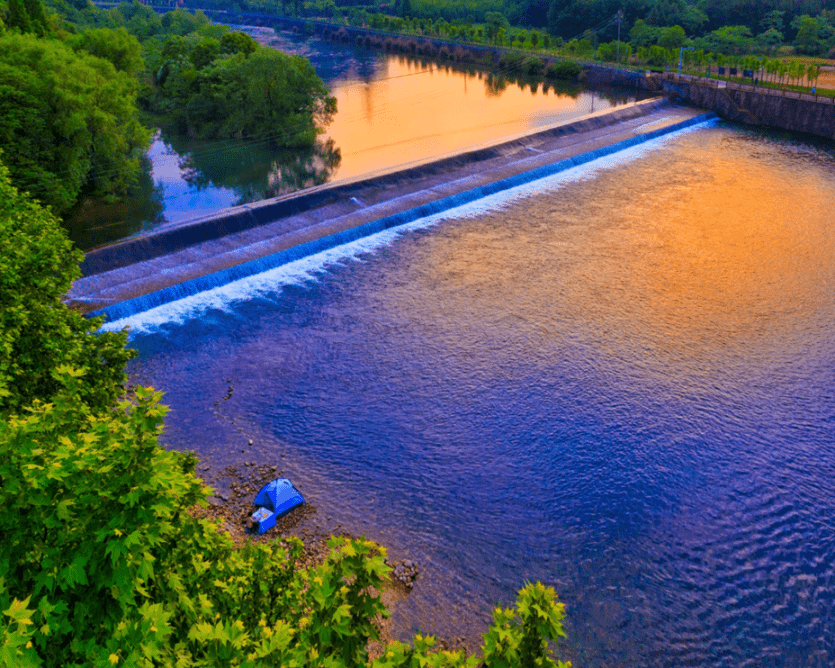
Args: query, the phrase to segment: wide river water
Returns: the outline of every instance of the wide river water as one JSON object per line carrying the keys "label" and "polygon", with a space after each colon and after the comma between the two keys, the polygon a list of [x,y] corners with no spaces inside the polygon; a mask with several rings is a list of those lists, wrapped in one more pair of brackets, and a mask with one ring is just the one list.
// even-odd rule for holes
{"label": "wide river water", "polygon": [[113,204],[102,202],[89,203],[69,217],[67,224],[75,244],[87,249],[219,211],[232,206],[292,192],[311,185],[363,176],[414,164],[541,129],[636,100],[634,90],[589,91],[575,84],[549,85],[508,78],[500,73],[468,71],[404,56],[396,56],[334,42],[261,28],[232,26],[249,33],[268,46],[308,58],[336,98],[338,110],[315,151],[278,151],[267,143],[238,140],[204,141],[157,135],[147,154],[147,168],[130,199]]}
{"label": "wide river water", "polygon": [[[171,408],[164,441],[174,447],[190,447],[217,463],[273,462],[298,483],[323,525],[365,534],[420,562],[423,576],[394,623],[403,638],[415,629],[470,637],[485,627],[492,604],[511,601],[527,579],[554,585],[567,608],[567,636],[559,651],[579,667],[615,666],[772,668],[831,666],[835,660],[835,491],[835,153],[831,145],[713,122],[486,200],[131,318],[132,343],[141,354],[130,366],[131,381],[156,385]],[[244,437],[257,441],[244,455]]]}

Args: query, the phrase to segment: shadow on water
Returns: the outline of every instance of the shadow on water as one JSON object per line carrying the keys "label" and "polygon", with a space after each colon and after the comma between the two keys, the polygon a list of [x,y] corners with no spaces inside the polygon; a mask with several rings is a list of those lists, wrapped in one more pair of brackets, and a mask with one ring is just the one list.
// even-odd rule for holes
{"label": "shadow on water", "polygon": [[129,190],[126,197],[117,201],[95,200],[85,200],[68,212],[63,221],[69,236],[76,246],[85,250],[116,241],[154,228],[164,221],[163,185],[154,181],[152,160],[146,155],[142,159],[141,169],[138,179]]}
{"label": "shadow on water", "polygon": [[291,193],[304,188],[320,185],[328,181],[341,162],[341,154],[332,139],[318,142],[310,148],[277,150],[263,143],[232,140],[221,142],[198,142],[189,138],[171,137],[166,140],[167,145],[179,155],[179,165],[187,184],[198,191],[210,188],[225,188],[234,190],[239,196],[236,205]]}
{"label": "shadow on water", "polygon": [[77,247],[87,250],[156,229],[163,225],[225,208],[286,194],[327,182],[339,167],[342,155],[332,139],[318,141],[314,146],[305,149],[277,150],[264,143],[236,140],[200,141],[181,136],[162,134],[157,137],[147,155],[143,157],[142,170],[137,181],[125,198],[115,202],[88,199],[65,217],[65,227]]}

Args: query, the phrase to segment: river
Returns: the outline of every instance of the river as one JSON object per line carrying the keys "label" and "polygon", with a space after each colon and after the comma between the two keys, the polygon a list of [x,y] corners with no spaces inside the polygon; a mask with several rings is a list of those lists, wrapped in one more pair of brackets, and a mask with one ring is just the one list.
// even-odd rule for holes
{"label": "river", "polygon": [[277,151],[266,144],[238,140],[201,141],[157,135],[147,154],[145,172],[128,199],[117,203],[91,202],[67,218],[69,234],[80,248],[87,249],[208,214],[238,204],[285,194],[312,185],[370,175],[498,141],[634,101],[634,90],[589,91],[575,85],[548,86],[475,71],[469,71],[290,33],[275,33],[272,29],[235,26],[275,49],[309,58],[336,98],[338,111],[315,151]]}
{"label": "river", "polygon": [[300,486],[324,528],[364,533],[422,564],[417,588],[393,616],[394,630],[405,639],[415,630],[472,638],[484,629],[495,602],[509,603],[527,579],[555,586],[567,609],[567,636],[559,653],[580,668],[611,666],[769,668],[830,666],[835,658],[835,360],[835,217],[835,149],[827,143],[713,122],[475,203],[129,319],[139,357],[130,364],[131,380],[161,388],[171,408],[163,441],[172,447],[191,447],[220,466],[254,459],[276,464]]}

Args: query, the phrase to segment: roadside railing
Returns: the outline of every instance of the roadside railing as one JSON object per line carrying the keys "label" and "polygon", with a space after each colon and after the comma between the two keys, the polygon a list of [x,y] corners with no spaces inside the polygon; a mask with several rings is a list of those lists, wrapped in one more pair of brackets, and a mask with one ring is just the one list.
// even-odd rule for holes
{"label": "roadside railing", "polygon": [[752,92],[786,98],[803,100],[826,104],[835,104],[835,98],[797,91],[793,91],[783,88],[777,89],[766,86],[760,86],[749,84],[744,84],[717,79],[671,72],[666,72],[655,75],[663,79],[698,85],[717,89],[722,88]]}

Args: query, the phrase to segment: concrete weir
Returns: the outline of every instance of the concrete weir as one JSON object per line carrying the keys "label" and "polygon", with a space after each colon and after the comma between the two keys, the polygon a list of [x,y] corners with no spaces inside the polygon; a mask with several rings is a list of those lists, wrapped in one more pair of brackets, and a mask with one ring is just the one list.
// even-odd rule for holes
{"label": "concrete weir", "polygon": [[67,304],[90,315],[103,315],[111,322],[273,268],[336,246],[542,178],[714,117],[713,113],[659,99],[635,104],[431,162],[347,182],[337,182],[291,195],[224,210],[214,215],[162,228],[152,233],[88,252],[82,265],[83,277],[74,284],[67,297]]}

